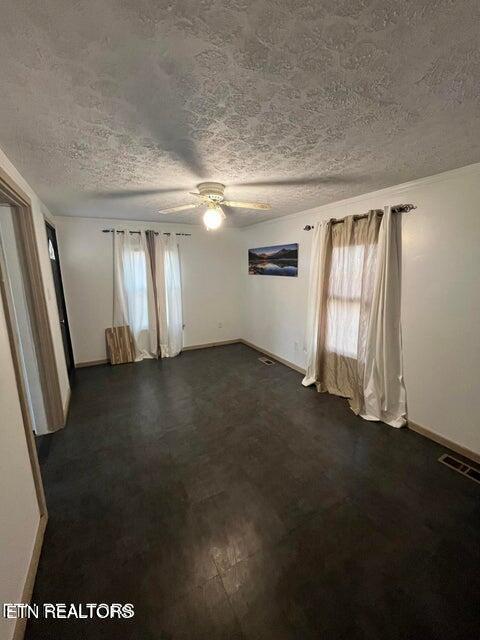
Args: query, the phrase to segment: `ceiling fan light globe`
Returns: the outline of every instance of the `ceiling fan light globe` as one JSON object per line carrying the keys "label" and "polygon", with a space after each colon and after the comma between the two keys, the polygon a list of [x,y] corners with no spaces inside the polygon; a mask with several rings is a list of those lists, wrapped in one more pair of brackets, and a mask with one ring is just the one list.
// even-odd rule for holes
{"label": "ceiling fan light globe", "polygon": [[223,219],[222,213],[218,209],[214,208],[208,208],[203,216],[203,222],[207,230],[216,230],[221,226]]}

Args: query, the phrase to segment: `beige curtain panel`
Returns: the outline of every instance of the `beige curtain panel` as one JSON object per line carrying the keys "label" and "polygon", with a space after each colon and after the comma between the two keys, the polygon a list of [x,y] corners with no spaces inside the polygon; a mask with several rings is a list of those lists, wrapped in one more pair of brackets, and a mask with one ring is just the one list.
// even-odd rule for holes
{"label": "beige curtain panel", "polygon": [[380,420],[398,428],[406,423],[406,398],[403,379],[400,318],[400,266],[399,217],[392,214],[389,206],[382,216],[376,210],[359,219],[349,216],[340,223],[328,221],[316,226],[313,240],[310,278],[307,335],[307,369],[303,384],[307,386],[315,384],[317,389],[348,398],[353,411],[368,420]]}
{"label": "beige curtain panel", "polygon": [[114,282],[113,327],[128,326],[131,332],[135,349],[135,360],[139,361],[145,358],[173,357],[179,354],[183,347],[182,295],[181,286],[179,249],[175,238],[151,231],[132,233],[124,229],[114,233]]}

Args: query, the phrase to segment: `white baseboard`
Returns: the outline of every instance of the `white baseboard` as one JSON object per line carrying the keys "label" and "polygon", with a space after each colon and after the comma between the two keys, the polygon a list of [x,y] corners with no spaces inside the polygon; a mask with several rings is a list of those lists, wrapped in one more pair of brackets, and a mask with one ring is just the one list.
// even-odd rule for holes
{"label": "white baseboard", "polygon": [[[408,420],[408,428],[463,456],[479,464],[480,464],[480,454],[460,445],[449,439],[437,433],[431,429]],[[188,346],[183,348],[183,351],[187,351],[240,343],[245,345],[275,360],[301,374],[305,374],[305,369],[285,359],[242,338],[229,340]],[[79,368],[98,365],[108,363],[108,360],[103,359],[96,361],[77,363],[75,367]]]}
{"label": "white baseboard", "polygon": [[[183,347],[182,351],[187,351],[207,348],[226,345],[233,344],[241,342],[239,338],[230,340],[200,344]],[[102,359],[98,360],[79,362],[75,364],[75,368],[83,368],[93,366],[101,365],[109,363],[108,359]]]}
{"label": "white baseboard", "polygon": [[258,346],[244,339],[237,340],[238,341],[254,349],[259,352],[272,358],[284,365],[300,373],[305,374],[305,369],[273,353],[261,348]]}
{"label": "white baseboard", "polygon": [[[306,370],[297,365],[250,342],[241,338],[237,338],[235,339],[199,344],[183,347],[182,351],[198,350],[201,349],[227,345],[241,343],[257,351],[274,359],[288,367],[300,373],[304,374]],[[105,364],[109,361],[105,359],[85,362],[79,362],[74,366],[77,368],[81,368]]]}
{"label": "white baseboard", "polygon": [[99,359],[101,360],[87,361],[83,362],[79,362],[75,364],[75,368],[81,368],[100,365],[104,364],[108,364],[108,360],[106,359]]}
{"label": "white baseboard", "polygon": [[[22,594],[21,603],[28,605],[31,601],[39,561],[41,553],[42,547],[48,516],[45,514],[40,517],[39,523],[35,539],[34,546],[32,553]],[[15,625],[12,640],[23,640],[25,632],[27,620],[26,618],[17,618]]]}
{"label": "white baseboard", "polygon": [[[431,429],[408,420],[408,428],[423,436],[428,438],[437,443],[448,448],[462,456],[471,460],[480,465],[480,454],[477,453],[437,433]],[[240,342],[272,358],[298,372],[304,374],[306,370],[280,357],[273,353],[261,348],[254,344],[240,338]]]}
{"label": "white baseboard", "polygon": [[424,426],[418,424],[409,420],[408,421],[408,428],[415,432],[432,440],[439,444],[448,448],[462,456],[471,460],[480,465],[480,454],[477,453],[447,438]]}
{"label": "white baseboard", "polygon": [[182,351],[187,351],[207,348],[220,346],[239,343],[243,341],[239,339],[233,339],[231,340],[221,341],[217,342],[213,342],[195,345],[191,345],[186,347],[183,347]]}

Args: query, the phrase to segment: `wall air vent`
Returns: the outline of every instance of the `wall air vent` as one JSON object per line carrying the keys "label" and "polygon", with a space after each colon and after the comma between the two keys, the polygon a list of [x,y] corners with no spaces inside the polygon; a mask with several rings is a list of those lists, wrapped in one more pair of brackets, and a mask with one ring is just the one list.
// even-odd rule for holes
{"label": "wall air vent", "polygon": [[439,458],[439,462],[445,465],[467,477],[480,484],[480,470],[456,458],[449,454],[444,454]]}
{"label": "wall air vent", "polygon": [[263,356],[258,358],[259,361],[268,366],[271,366],[275,364],[275,362],[267,357],[265,356]]}

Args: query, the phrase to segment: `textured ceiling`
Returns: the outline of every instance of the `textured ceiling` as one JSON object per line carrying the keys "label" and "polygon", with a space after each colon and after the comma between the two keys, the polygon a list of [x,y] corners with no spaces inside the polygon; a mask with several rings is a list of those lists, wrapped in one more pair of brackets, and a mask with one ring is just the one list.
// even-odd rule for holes
{"label": "textured ceiling", "polygon": [[[228,211],[229,223],[240,226],[442,171],[480,161],[480,2],[474,0],[94,0],[3,0],[1,4],[0,73],[0,145],[54,214],[188,222],[198,222],[198,213],[187,212],[161,218],[155,210],[194,200],[188,194],[200,180],[217,180],[229,185],[225,194],[232,199],[252,199],[272,202],[272,212]],[[284,179],[284,186],[269,186],[269,182]],[[131,195],[135,190],[150,190],[145,195]]]}

